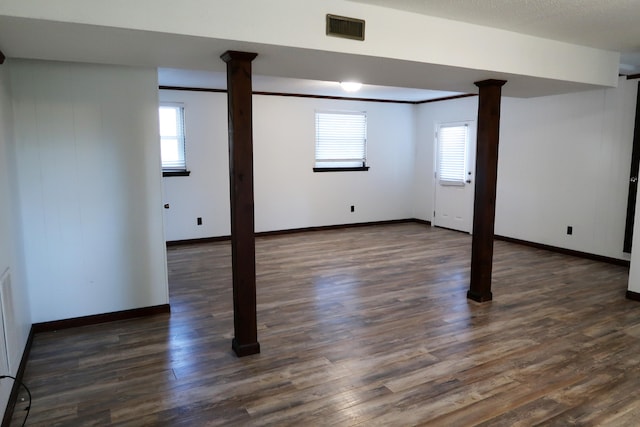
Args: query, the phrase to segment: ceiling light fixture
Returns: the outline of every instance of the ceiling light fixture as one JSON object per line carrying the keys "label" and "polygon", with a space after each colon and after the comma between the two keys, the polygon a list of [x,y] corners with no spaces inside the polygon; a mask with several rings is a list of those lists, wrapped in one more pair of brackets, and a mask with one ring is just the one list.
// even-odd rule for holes
{"label": "ceiling light fixture", "polygon": [[354,92],[358,91],[362,87],[362,83],[358,82],[340,82],[342,89],[348,92]]}

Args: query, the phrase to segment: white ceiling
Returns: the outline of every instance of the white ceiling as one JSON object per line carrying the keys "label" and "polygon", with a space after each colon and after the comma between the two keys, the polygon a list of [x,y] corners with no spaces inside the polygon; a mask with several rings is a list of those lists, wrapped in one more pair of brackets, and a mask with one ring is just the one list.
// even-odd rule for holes
{"label": "white ceiling", "polygon": [[640,73],[640,0],[635,0],[349,0],[356,2],[396,9],[516,32],[564,42],[620,52],[622,53],[621,70],[622,74],[631,74]]}
{"label": "white ceiling", "polygon": [[[460,93],[473,93],[477,89],[471,82],[488,78],[503,78],[509,82],[503,93],[508,96],[527,97],[585,89],[585,85],[570,82],[552,81],[529,76],[489,74],[480,70],[447,67],[431,64],[305,49],[170,34],[6,16],[0,16],[0,47],[9,58],[28,58],[159,67],[160,85],[205,87],[223,90],[226,86],[223,63],[218,56],[227,49],[261,52],[255,62],[254,89],[258,91],[414,101],[445,97]],[[349,0],[353,2],[392,8],[505,29],[568,42],[625,52],[621,67],[623,74],[640,74],[640,20],[640,0]],[[337,81],[350,78],[354,70],[358,70],[358,77],[367,83],[359,93],[348,94],[339,88]],[[179,66],[190,70],[177,70]],[[447,90],[441,92],[428,89]]]}
{"label": "white ceiling", "polygon": [[[621,74],[640,74],[640,0],[420,0],[349,0],[356,2],[396,9],[512,31],[550,39],[602,49],[617,51],[622,53],[620,68]],[[259,76],[254,77],[254,90],[319,95],[419,101],[456,95],[460,92],[443,92],[420,89],[398,88],[384,86],[364,85],[360,92],[353,94],[345,93],[336,82],[317,81]],[[224,73],[170,69],[160,69],[158,78],[163,85],[181,85],[200,87],[224,88],[226,84]]]}
{"label": "white ceiling", "polygon": [[[452,93],[478,93],[473,82],[493,78],[508,80],[510,84],[502,91],[506,96],[521,97],[541,96],[583,90],[591,86],[586,84],[521,75],[489,72],[477,69],[454,67],[412,61],[283,46],[136,30],[112,27],[7,16],[0,16],[0,48],[8,58],[22,58],[177,69],[181,68],[188,71],[161,70],[160,83],[164,85],[196,86],[223,89],[227,86],[223,76],[226,66],[219,56],[227,50],[261,52],[253,63],[255,80],[260,82],[255,90],[306,94],[317,94],[318,87],[324,87],[322,82],[358,79],[369,85],[352,97],[400,100],[423,100],[447,96]],[[290,88],[283,88],[286,82],[282,78],[305,79],[309,82],[290,80]],[[434,95],[432,90],[448,91],[444,94]],[[326,90],[323,94],[334,95],[325,84]]]}
{"label": "white ceiling", "polygon": [[[313,95],[335,97],[359,98],[416,102],[458,95],[461,92],[450,92],[421,89],[372,85],[364,84],[359,91],[350,93],[343,90],[338,82],[277,77],[258,75],[252,75],[252,87],[254,91],[264,92]],[[197,88],[226,89],[226,73],[222,72],[188,70],[169,68],[160,68],[157,73],[160,86],[179,86]]]}

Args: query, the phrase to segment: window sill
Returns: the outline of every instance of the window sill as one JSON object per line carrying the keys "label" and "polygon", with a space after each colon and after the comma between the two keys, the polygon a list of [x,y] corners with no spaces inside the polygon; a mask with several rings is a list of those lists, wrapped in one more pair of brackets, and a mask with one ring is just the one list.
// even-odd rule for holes
{"label": "window sill", "polygon": [[360,171],[367,171],[369,170],[369,166],[361,166],[359,167],[314,167],[313,170],[315,172],[339,172]]}
{"label": "window sill", "polygon": [[162,175],[164,177],[169,177],[184,176],[188,176],[190,175],[190,171],[186,170],[180,171],[176,170],[172,171],[168,170],[163,170]]}

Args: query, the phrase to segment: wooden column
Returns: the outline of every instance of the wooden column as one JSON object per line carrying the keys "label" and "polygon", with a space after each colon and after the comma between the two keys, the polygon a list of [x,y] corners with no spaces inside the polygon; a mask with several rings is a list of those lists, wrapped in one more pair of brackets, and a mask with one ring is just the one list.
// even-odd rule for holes
{"label": "wooden column", "polygon": [[467,294],[467,298],[480,302],[492,300],[491,281],[493,250],[498,151],[501,92],[501,87],[507,82],[500,80],[487,80],[474,83],[479,89],[476,154],[475,187],[470,288]]}
{"label": "wooden column", "polygon": [[227,64],[228,131],[229,135],[229,155],[231,218],[233,293],[234,315],[234,337],[232,343],[232,348],[238,357],[259,353],[260,347],[257,339],[256,289],[254,215],[253,162],[252,137],[252,78],[251,61],[258,55],[254,53],[227,51],[221,57]]}

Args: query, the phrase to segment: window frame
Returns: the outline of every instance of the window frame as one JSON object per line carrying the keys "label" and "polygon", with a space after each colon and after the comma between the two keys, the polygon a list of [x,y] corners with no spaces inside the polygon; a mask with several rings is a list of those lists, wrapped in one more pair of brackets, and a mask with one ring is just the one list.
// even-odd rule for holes
{"label": "window frame", "polygon": [[[186,133],[185,104],[178,102],[159,102],[158,108],[159,126],[159,136],[161,147],[161,165],[163,177],[186,176],[190,176],[190,172],[187,167],[186,144]],[[162,141],[165,136],[162,135],[160,123],[160,108],[166,107],[174,108],[179,110],[179,122],[178,127],[182,132],[176,135],[178,142],[179,148],[182,152],[182,156],[184,161],[184,167],[165,167],[162,155]]]}
{"label": "window frame", "polygon": [[[367,141],[368,119],[366,111],[346,110],[316,110],[314,115],[315,123],[315,134],[314,163],[313,172],[333,172],[356,171],[368,171],[367,160]],[[318,155],[319,147],[321,146],[319,125],[320,115],[328,115],[345,116],[349,115],[356,116],[360,116],[364,118],[362,136],[362,164],[359,166],[355,164],[346,166],[329,166],[331,162],[337,163],[359,162],[360,159],[355,160],[351,159],[327,159],[319,160]]]}

